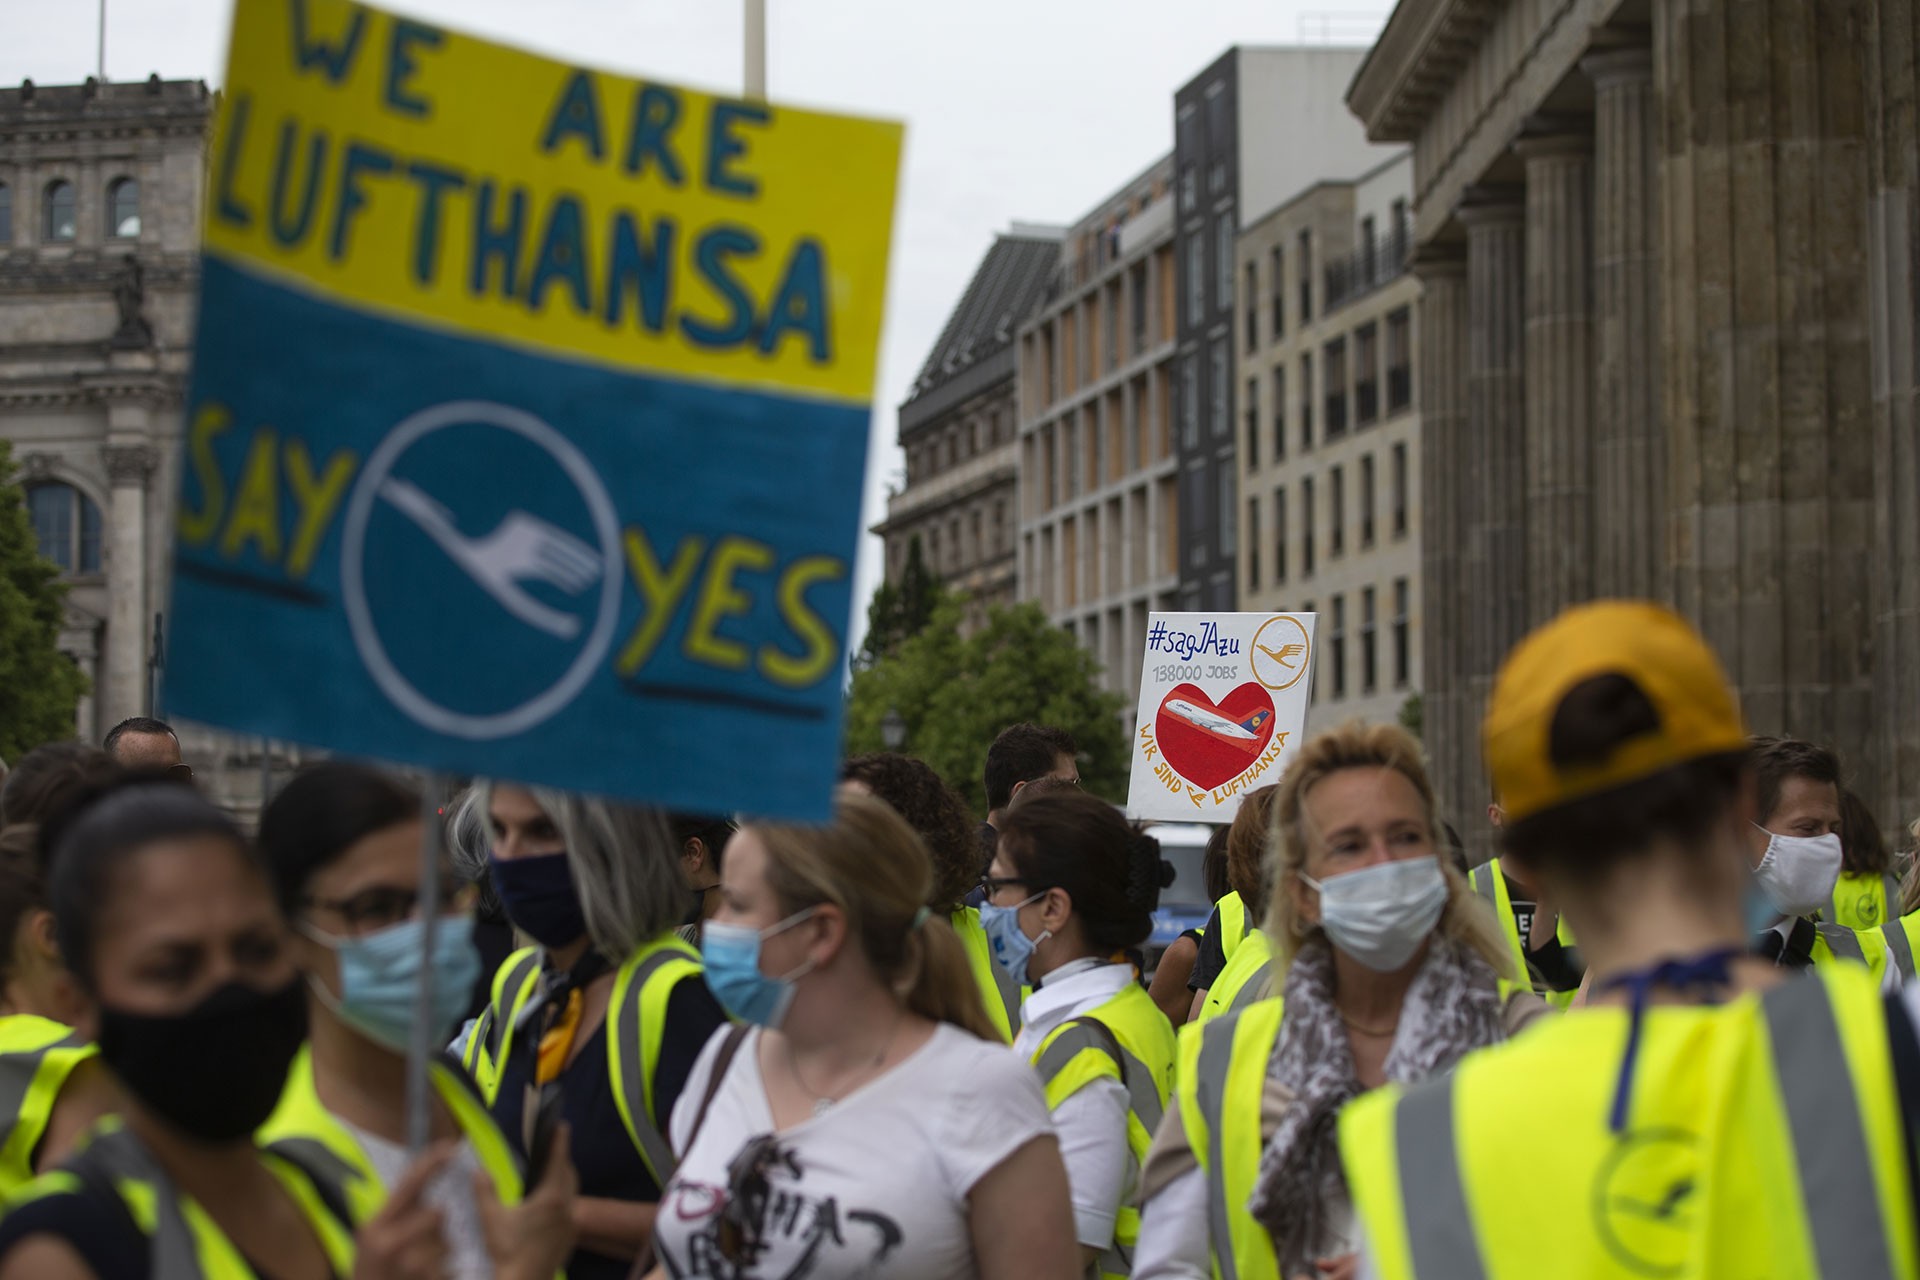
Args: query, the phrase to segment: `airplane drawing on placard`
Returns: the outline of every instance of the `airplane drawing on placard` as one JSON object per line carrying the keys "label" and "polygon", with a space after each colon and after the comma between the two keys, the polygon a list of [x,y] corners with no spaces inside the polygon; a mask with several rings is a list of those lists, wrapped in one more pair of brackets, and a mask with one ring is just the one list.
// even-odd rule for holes
{"label": "airplane drawing on placard", "polygon": [[1258,731],[1274,713],[1263,709],[1237,723],[1219,714],[1202,709],[1183,699],[1174,699],[1166,704],[1167,712],[1211,736],[1246,750],[1255,751],[1260,741]]}
{"label": "airplane drawing on placard", "polygon": [[377,491],[393,507],[414,521],[473,581],[516,618],[562,640],[572,640],[583,624],[579,617],[544,604],[519,585],[524,581],[540,581],[575,596],[601,579],[601,562],[590,547],[566,532],[521,510],[510,513],[490,535],[476,539],[463,536],[446,507],[406,480],[388,476]]}

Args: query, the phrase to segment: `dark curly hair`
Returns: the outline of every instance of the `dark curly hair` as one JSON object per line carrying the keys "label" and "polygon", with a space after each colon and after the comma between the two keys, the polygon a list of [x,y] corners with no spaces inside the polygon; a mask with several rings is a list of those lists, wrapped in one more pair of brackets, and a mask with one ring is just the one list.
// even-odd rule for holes
{"label": "dark curly hair", "polygon": [[842,781],[859,781],[897,813],[920,835],[931,857],[934,875],[927,907],[950,915],[983,874],[985,855],[965,801],[929,765],[917,759],[891,752],[850,757],[841,768]]}

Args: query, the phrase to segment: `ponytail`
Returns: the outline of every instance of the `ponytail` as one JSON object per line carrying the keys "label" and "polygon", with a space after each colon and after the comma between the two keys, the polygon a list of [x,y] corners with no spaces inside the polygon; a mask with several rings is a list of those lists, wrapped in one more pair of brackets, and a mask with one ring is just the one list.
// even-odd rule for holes
{"label": "ponytail", "polygon": [[837,798],[834,821],[827,826],[753,825],[768,855],[766,876],[784,916],[824,902],[836,905],[846,916],[851,936],[873,969],[910,1011],[933,1020],[950,1023],[986,1040],[999,1038],[989,1020],[965,950],[947,920],[930,915],[924,905],[932,886],[933,867],[925,846],[911,826],[883,801],[843,789]]}

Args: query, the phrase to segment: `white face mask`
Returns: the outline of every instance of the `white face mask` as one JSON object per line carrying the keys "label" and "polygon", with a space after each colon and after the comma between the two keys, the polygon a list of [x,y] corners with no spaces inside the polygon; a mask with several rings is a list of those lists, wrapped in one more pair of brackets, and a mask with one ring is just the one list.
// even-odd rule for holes
{"label": "white face mask", "polygon": [[1383,863],[1316,881],[1301,872],[1300,879],[1321,893],[1321,923],[1335,947],[1365,967],[1380,972],[1393,972],[1403,967],[1433,931],[1448,901],[1448,888],[1436,856],[1429,856]]}
{"label": "white face mask", "polygon": [[1775,907],[1786,916],[1805,916],[1824,906],[1832,895],[1843,865],[1843,852],[1840,837],[1832,833],[1816,837],[1795,837],[1768,832],[1769,844],[1766,854],[1754,871],[1757,881]]}

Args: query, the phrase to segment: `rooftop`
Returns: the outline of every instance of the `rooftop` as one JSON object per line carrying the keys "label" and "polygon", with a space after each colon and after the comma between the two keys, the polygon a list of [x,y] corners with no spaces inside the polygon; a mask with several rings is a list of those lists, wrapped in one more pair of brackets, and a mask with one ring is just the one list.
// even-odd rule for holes
{"label": "rooftop", "polygon": [[144,81],[103,83],[92,78],[79,85],[37,85],[29,79],[14,87],[0,88],[0,127],[95,121],[103,123],[158,117],[205,117],[212,109],[213,95],[202,80],[163,80],[156,74]]}
{"label": "rooftop", "polygon": [[1012,345],[1020,323],[1040,300],[1061,253],[1061,232],[1017,224],[1012,232],[998,234],[934,345],[902,408],[916,403]]}

